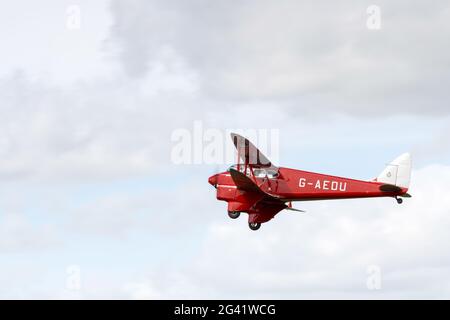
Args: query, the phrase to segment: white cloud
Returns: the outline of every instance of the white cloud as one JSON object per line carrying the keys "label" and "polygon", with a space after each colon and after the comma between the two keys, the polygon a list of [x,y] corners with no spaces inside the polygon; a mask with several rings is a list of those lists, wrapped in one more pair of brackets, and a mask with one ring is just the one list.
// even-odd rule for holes
{"label": "white cloud", "polygon": [[0,218],[0,252],[4,253],[17,252],[30,252],[58,247],[61,243],[57,236],[57,232],[51,224],[47,223],[32,223],[24,214],[8,212],[9,213],[3,213]]}
{"label": "white cloud", "polygon": [[[329,151],[362,147],[362,143],[378,150],[393,149],[419,139],[437,126],[445,126],[450,62],[447,45],[449,8],[447,2],[381,2],[382,30],[374,33],[365,29],[366,4],[317,2],[313,5],[296,1],[247,1],[243,3],[194,1],[190,3],[134,0],[129,2],[112,1],[110,14],[104,10],[104,3],[93,5],[81,1],[83,28],[74,34],[64,29],[65,3],[22,7],[22,2],[0,13],[0,19],[10,27],[0,30],[4,44],[0,74],[0,172],[3,191],[0,230],[0,249],[5,255],[2,265],[3,297],[114,297],[147,298],[370,297],[449,297],[447,244],[450,168],[443,165],[440,148],[447,143],[445,132],[428,148],[417,148],[423,156],[433,151],[437,165],[416,171],[413,198],[400,207],[390,200],[364,200],[303,204],[308,215],[282,214],[254,234],[243,220],[228,221],[224,202],[216,202],[204,167],[174,166],[170,164],[170,134],[174,128],[191,128],[194,120],[203,120],[206,128],[279,128],[292,149],[302,143]],[[64,292],[66,265],[74,260],[83,267],[83,293]],[[365,289],[367,265],[381,266],[384,289],[375,293]],[[345,118],[345,131],[338,115],[372,115],[383,119]],[[32,19],[10,20],[19,10]],[[35,260],[35,252],[47,254]],[[143,233],[155,238],[143,240]]]}
{"label": "white cloud", "polygon": [[[225,210],[225,205],[217,203],[214,197],[214,190],[207,182],[207,176],[200,179],[188,179],[170,188],[161,188],[161,185],[145,188],[132,192],[118,192],[96,197],[92,200],[76,208],[72,211],[66,228],[83,234],[98,235],[121,239],[125,237],[130,237],[137,233],[143,232],[154,236],[183,237],[191,237],[196,230],[202,230],[204,225],[212,221],[221,219],[221,215],[212,213],[211,208],[220,208]],[[173,175],[166,179],[176,179]],[[205,198],[205,194],[210,195]]]}
{"label": "white cloud", "polygon": [[343,3],[315,2],[313,6],[306,2],[286,1],[282,4],[272,1],[247,1],[238,5],[227,1],[208,3],[199,0],[187,7],[182,1],[167,2],[157,1],[133,1],[132,5],[124,5],[119,1],[113,1],[111,8],[114,20],[110,38],[120,44],[121,60],[126,71],[134,77],[143,77],[162,46],[169,47],[185,58],[188,64],[198,71],[205,93],[218,99],[252,100],[257,99],[275,99],[279,108],[284,107],[291,113],[328,111],[361,115],[388,115],[400,113],[443,114],[449,112],[444,103],[448,98],[444,83],[448,82],[450,62],[446,42],[450,9],[446,1],[429,3],[402,1],[394,3],[386,1],[379,2],[383,27],[379,32],[366,29],[366,9],[372,3],[350,2]]}
{"label": "white cloud", "polygon": [[148,284],[139,283],[135,284],[136,283],[131,283],[125,286],[125,291],[130,293],[130,298],[136,300],[152,300],[161,299],[160,295]]}
{"label": "white cloud", "polygon": [[185,121],[189,108],[195,101],[195,85],[194,76],[173,58],[171,62],[160,62],[146,78],[137,82],[132,79],[122,78],[118,75],[112,80],[98,80],[66,86],[52,86],[44,81],[31,80],[25,72],[18,71],[0,81],[0,109],[3,115],[0,121],[0,175],[6,178],[34,177],[53,180],[58,179],[106,178],[140,174],[157,170],[156,166],[169,163],[170,157],[170,134],[172,129],[180,120],[173,119],[173,110],[178,110],[181,121]]}
{"label": "white cloud", "polygon": [[[112,22],[109,39],[101,50],[114,59],[103,59],[102,64],[108,71],[93,74],[91,78],[68,78],[82,80],[54,84],[52,72],[48,75],[26,64],[11,63],[9,73],[0,79],[0,110],[4,116],[0,121],[0,176],[6,179],[30,177],[51,180],[107,179],[134,176],[160,170],[170,162],[170,133],[174,128],[191,126],[193,120],[202,119],[220,128],[226,120],[230,127],[262,127],[295,128],[302,122],[325,117],[324,110],[347,114],[369,113],[385,117],[399,112],[410,113],[426,110],[427,114],[445,113],[448,108],[441,102],[447,93],[442,79],[448,76],[447,50],[437,50],[442,43],[435,28],[442,28],[448,22],[446,5],[439,2],[425,5],[414,3],[405,14],[400,5],[381,4],[386,27],[376,36],[364,28],[365,8],[360,4],[319,4],[315,7],[290,1],[282,5],[271,2],[248,2],[238,7],[221,1],[202,10],[202,0],[188,6],[179,1],[169,4],[156,1],[150,3],[137,0],[125,6],[114,0],[111,5]],[[406,43],[393,41],[404,37],[400,33],[410,26],[426,51],[412,50]],[[98,43],[108,28],[108,18],[103,17],[91,30],[104,30],[90,40]],[[102,7],[82,6],[89,25],[92,15]],[[48,70],[57,69],[72,75],[72,64],[60,68],[47,60]],[[422,57],[432,51],[433,61],[439,62],[440,67],[433,68]],[[118,52],[127,75],[117,70],[115,56]],[[82,59],[73,65],[86,67],[90,63]],[[57,18],[59,10],[41,11]],[[420,91],[412,84],[416,81],[423,86]],[[426,100],[426,109],[417,106]],[[435,24],[424,24],[432,18]],[[32,33],[27,33],[26,39],[33,38]],[[54,55],[57,47],[48,51]],[[400,87],[406,90],[393,90]]]}
{"label": "white cloud", "polygon": [[[6,75],[13,69],[26,69],[31,78],[41,78],[44,74],[51,83],[67,84],[80,79],[88,80],[101,75],[112,74],[115,68],[104,61],[109,57],[104,40],[108,32],[111,21],[111,16],[107,9],[108,0],[101,0],[94,3],[84,0],[73,1],[65,0],[56,3],[50,0],[44,0],[38,3],[21,0],[5,5],[0,14],[0,19],[2,26],[0,33],[2,40],[3,49],[0,55],[2,62],[0,66],[0,78]],[[66,27],[68,16],[67,9],[75,4],[80,10],[81,28],[76,30],[71,30]]]}
{"label": "white cloud", "polygon": [[[447,254],[449,241],[448,230],[450,223],[450,199],[446,196],[449,191],[450,167],[436,165],[424,168],[414,172],[412,190],[413,197],[400,206],[390,199],[375,199],[304,203],[297,203],[301,207],[306,207],[309,212],[305,215],[282,213],[257,232],[248,231],[245,216],[237,221],[214,222],[210,227],[198,256],[194,256],[188,266],[182,266],[183,282],[190,284],[178,292],[177,298],[205,298],[207,293],[209,298],[405,298],[444,298],[449,296],[450,283],[446,280],[450,271],[450,261]],[[366,288],[367,268],[372,265],[381,267],[382,287],[381,291],[371,291]],[[165,288],[176,285],[176,281],[171,280],[160,285],[159,294],[163,297],[173,297]],[[178,268],[174,267],[162,273],[179,272]],[[167,277],[158,273],[158,279]]]}

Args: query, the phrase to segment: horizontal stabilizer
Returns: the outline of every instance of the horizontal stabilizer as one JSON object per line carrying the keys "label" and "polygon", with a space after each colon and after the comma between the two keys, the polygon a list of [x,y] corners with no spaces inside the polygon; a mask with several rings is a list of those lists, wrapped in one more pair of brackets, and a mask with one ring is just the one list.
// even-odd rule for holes
{"label": "horizontal stabilizer", "polygon": [[298,209],[297,209],[290,207],[286,207],[285,210],[288,210],[296,212],[305,213],[306,213],[306,211]]}
{"label": "horizontal stabilizer", "polygon": [[411,198],[412,196],[408,193],[404,193],[406,194],[399,195],[399,197],[407,198]]}
{"label": "horizontal stabilizer", "polygon": [[379,187],[380,191],[387,192],[397,193],[402,191],[403,190],[399,187],[394,185],[388,184],[384,184]]}
{"label": "horizontal stabilizer", "polygon": [[256,168],[264,167],[265,168],[270,168],[275,171],[278,171],[278,168],[272,164],[270,160],[254,145],[246,138],[235,133],[231,133],[231,137],[236,148],[240,159],[242,160],[244,164],[248,164]]}

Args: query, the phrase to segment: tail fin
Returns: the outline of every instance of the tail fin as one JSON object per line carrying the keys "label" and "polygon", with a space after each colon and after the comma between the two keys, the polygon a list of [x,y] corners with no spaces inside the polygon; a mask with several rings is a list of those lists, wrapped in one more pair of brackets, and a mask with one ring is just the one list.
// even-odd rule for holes
{"label": "tail fin", "polygon": [[411,160],[411,156],[409,153],[405,153],[397,158],[389,164],[387,166],[383,171],[377,178],[376,181],[397,186],[403,188],[409,188],[411,172],[412,164]]}

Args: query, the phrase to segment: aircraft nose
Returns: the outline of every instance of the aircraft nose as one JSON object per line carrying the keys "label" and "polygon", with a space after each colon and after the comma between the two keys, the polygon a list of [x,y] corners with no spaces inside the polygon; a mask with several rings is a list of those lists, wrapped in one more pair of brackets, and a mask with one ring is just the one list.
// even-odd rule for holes
{"label": "aircraft nose", "polygon": [[209,178],[208,180],[209,184],[210,184],[215,187],[216,187],[218,178],[218,175],[216,174],[210,177]]}

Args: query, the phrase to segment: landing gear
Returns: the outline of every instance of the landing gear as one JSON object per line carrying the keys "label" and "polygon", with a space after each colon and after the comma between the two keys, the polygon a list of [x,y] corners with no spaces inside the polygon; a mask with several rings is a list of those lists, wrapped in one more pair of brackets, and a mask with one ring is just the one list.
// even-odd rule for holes
{"label": "landing gear", "polygon": [[240,216],[240,212],[238,211],[230,211],[229,210],[228,215],[231,219],[236,219]]}
{"label": "landing gear", "polygon": [[398,204],[402,204],[403,203],[403,199],[402,198],[398,198],[398,196],[396,199]]}
{"label": "landing gear", "polygon": [[258,230],[261,226],[261,223],[249,223],[249,228],[254,231]]}

